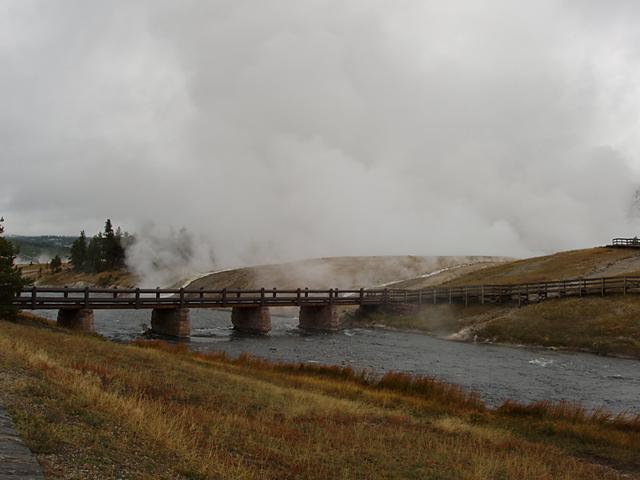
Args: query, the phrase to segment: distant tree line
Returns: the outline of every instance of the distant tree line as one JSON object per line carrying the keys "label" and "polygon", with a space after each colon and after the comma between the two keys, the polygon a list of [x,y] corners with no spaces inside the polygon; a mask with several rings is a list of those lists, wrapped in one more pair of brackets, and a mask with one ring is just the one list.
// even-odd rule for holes
{"label": "distant tree line", "polygon": [[74,241],[71,247],[70,254],[70,258],[73,269],[81,272],[96,273],[104,271],[121,269],[125,267],[125,249],[134,242],[134,238],[126,232],[123,233],[119,226],[114,231],[111,219],[106,219],[104,231],[99,233],[88,240],[84,230],[82,230],[79,237]]}

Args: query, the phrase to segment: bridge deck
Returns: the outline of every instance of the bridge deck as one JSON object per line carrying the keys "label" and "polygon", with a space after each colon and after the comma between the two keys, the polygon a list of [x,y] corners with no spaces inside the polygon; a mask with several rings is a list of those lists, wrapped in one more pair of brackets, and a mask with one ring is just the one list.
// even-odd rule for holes
{"label": "bridge deck", "polygon": [[93,288],[56,288],[38,287],[26,288],[17,294],[13,303],[22,309],[141,309],[190,308],[314,306],[336,305],[430,304],[447,303],[501,303],[507,301],[527,302],[556,297],[640,293],[640,276],[627,277],[610,277],[508,285],[479,285],[452,287],[436,287],[418,290],[392,289],[325,290],[299,289],[292,290],[270,289],[249,290],[237,289],[208,290],[200,289],[115,289]]}

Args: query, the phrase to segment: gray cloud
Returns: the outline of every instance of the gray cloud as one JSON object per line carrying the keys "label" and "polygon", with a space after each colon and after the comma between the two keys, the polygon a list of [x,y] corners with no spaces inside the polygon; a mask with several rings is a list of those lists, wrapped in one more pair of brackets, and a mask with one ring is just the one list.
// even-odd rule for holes
{"label": "gray cloud", "polygon": [[159,245],[159,229],[183,226],[214,249],[219,265],[319,256],[365,254],[475,254],[522,255],[604,243],[612,236],[636,234],[638,223],[628,212],[640,171],[638,132],[640,53],[640,10],[635,2],[542,1],[525,3],[500,0],[474,2],[287,0],[277,2],[221,1],[57,2],[14,0],[0,6],[0,208],[12,231],[22,233],[77,233],[81,228],[98,231],[107,215],[132,232],[153,221],[155,226],[145,245]]}

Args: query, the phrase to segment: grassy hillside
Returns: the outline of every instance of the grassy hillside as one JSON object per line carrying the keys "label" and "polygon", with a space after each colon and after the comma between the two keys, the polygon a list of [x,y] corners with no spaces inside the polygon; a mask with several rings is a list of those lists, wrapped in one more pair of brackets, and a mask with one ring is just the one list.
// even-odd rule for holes
{"label": "grassy hillside", "polygon": [[597,354],[627,356],[640,359],[640,296],[623,296],[554,299],[539,303],[517,307],[509,305],[446,305],[429,306],[416,311],[400,313],[379,312],[353,316],[352,322],[358,326],[377,325],[421,331],[458,340],[482,341],[555,347],[592,352]]}
{"label": "grassy hillside", "polygon": [[[379,312],[368,316],[355,315],[353,321],[360,325],[383,325],[397,328],[414,329],[459,339],[548,346],[589,351],[600,354],[621,355],[640,358],[640,295],[629,295],[600,298],[568,298],[545,301],[538,304],[524,305],[520,308],[514,305],[473,305],[469,307],[442,305],[424,307],[421,311],[400,313]],[[429,279],[431,284],[456,285],[507,284],[559,280],[573,278],[640,274],[640,249],[591,248],[503,263],[480,269],[460,269],[454,278],[436,276]],[[417,280],[397,284],[403,288],[428,287]]]}
{"label": "grassy hillside", "polygon": [[302,287],[323,288],[356,288],[374,286],[405,279],[411,279],[435,270],[458,265],[483,262],[500,262],[506,260],[501,257],[482,257],[478,256],[456,257],[380,256],[364,256],[362,257],[336,257],[306,260],[279,264],[242,268],[208,275],[191,283],[189,288],[259,288],[263,287],[292,288]]}
{"label": "grassy hillside", "polygon": [[35,451],[49,478],[82,479],[90,478],[277,479],[377,478],[500,479],[603,479],[640,478],[640,419],[611,418],[601,412],[590,415],[576,407],[543,405],[521,406],[508,402],[496,410],[487,409],[476,397],[448,384],[391,373],[378,381],[337,367],[277,365],[245,357],[233,361],[220,354],[204,355],[158,343],[122,346],[91,336],[75,335],[53,328],[40,328],[0,322],[0,400],[7,406],[27,444]]}
{"label": "grassy hillside", "polygon": [[600,247],[596,248],[562,252],[550,255],[509,262],[464,274],[445,284],[452,285],[503,284],[559,280],[573,278],[640,274],[640,249],[623,249]]}

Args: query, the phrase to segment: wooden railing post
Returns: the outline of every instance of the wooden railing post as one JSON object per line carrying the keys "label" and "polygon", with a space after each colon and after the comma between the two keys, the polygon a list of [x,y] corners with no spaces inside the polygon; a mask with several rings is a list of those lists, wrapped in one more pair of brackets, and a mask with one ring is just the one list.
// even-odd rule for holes
{"label": "wooden railing post", "polygon": [[182,287],[181,286],[179,294],[180,302],[180,308],[183,308],[185,300],[184,292],[184,288]]}
{"label": "wooden railing post", "polygon": [[84,302],[85,308],[87,308],[88,310],[89,302],[89,287],[85,287],[84,294]]}
{"label": "wooden railing post", "polygon": [[65,284],[64,289],[63,298],[67,299],[69,295],[68,290],[68,286],[66,285]]}
{"label": "wooden railing post", "polygon": [[296,301],[297,305],[300,305],[301,303],[301,289],[299,288],[297,288],[296,293]]}
{"label": "wooden railing post", "polygon": [[33,286],[31,290],[31,304],[33,309],[35,309],[36,305],[37,290],[35,286]]}
{"label": "wooden railing post", "polygon": [[383,304],[385,304],[385,305],[389,303],[389,293],[387,288],[385,288],[383,292]]}
{"label": "wooden railing post", "polygon": [[199,297],[202,301],[204,298],[204,287],[201,287],[199,293]]}
{"label": "wooden railing post", "polygon": [[274,287],[272,290],[272,298],[277,298],[277,289]]}
{"label": "wooden railing post", "polygon": [[[139,308],[140,300],[140,288],[136,288],[135,295],[135,308],[137,309]],[[85,290],[85,300],[86,298],[88,303],[88,290],[89,289]]]}
{"label": "wooden railing post", "polygon": [[261,288],[260,297],[261,306],[262,305],[264,305],[265,301],[265,288]]}
{"label": "wooden railing post", "polygon": [[[223,288],[222,293],[222,306],[226,306],[227,302],[227,288]],[[262,289],[261,301],[263,302],[264,300],[264,289]]]}
{"label": "wooden railing post", "polygon": [[156,291],[155,296],[156,299],[160,299],[161,295],[160,291],[160,287],[156,287]]}
{"label": "wooden railing post", "polygon": [[359,304],[361,305],[363,304],[364,296],[364,288],[360,288],[359,295]]}

